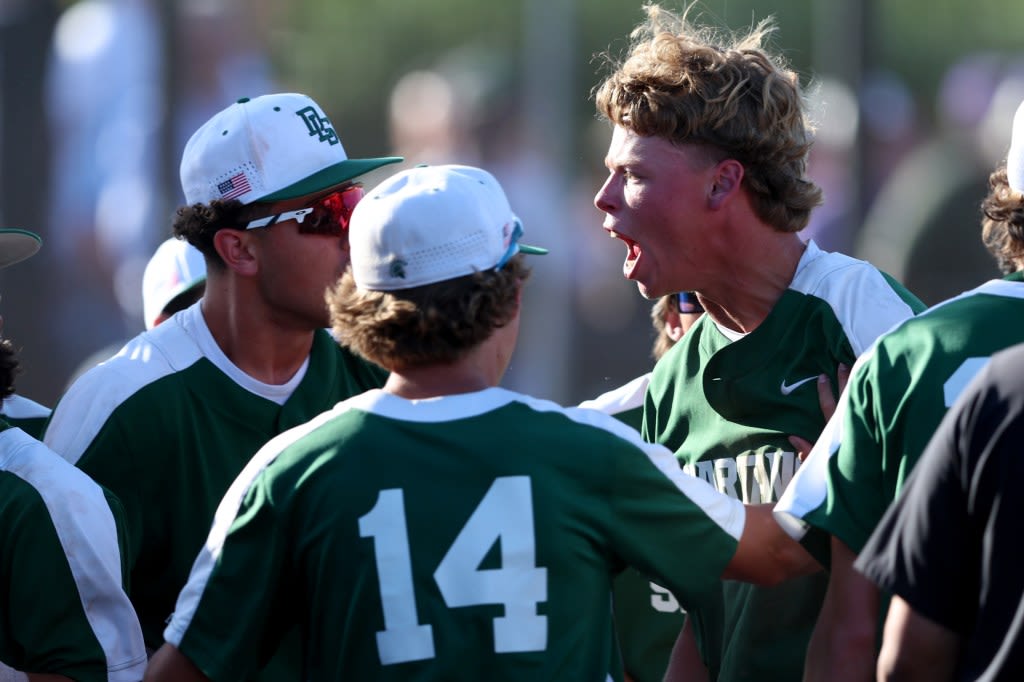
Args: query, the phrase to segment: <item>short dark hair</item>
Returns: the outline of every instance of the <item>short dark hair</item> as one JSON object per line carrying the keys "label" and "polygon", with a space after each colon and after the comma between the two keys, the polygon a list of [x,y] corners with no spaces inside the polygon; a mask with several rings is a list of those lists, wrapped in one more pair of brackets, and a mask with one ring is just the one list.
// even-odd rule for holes
{"label": "short dark hair", "polygon": [[245,204],[236,199],[229,200],[214,200],[207,204],[198,203],[179,207],[175,214],[172,230],[174,236],[187,241],[204,255],[208,265],[213,264],[223,267],[223,261],[214,247],[214,235],[223,228],[242,229],[252,220],[266,216],[270,211],[269,204],[261,202]]}

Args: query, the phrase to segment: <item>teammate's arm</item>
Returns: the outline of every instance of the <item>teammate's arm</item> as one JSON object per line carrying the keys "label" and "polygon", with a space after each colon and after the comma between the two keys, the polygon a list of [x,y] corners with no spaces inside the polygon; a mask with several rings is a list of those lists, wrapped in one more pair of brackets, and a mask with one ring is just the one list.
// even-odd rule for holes
{"label": "teammate's arm", "polygon": [[884,630],[884,641],[877,665],[877,680],[882,681],[919,681],[939,682],[952,679],[960,649],[960,638],[956,633],[916,612],[908,603],[898,596],[894,596],[889,608]]}
{"label": "teammate's arm", "polygon": [[722,574],[723,579],[739,580],[760,585],[771,586],[788,579],[813,573],[822,568],[808,552],[785,532],[774,519],[772,512],[773,504],[746,505],[746,521],[735,553]]}
{"label": "teammate's arm", "polygon": [[166,642],[157,651],[150,660],[144,677],[143,682],[209,682],[209,678],[188,658],[172,645]]}
{"label": "teammate's arm", "polygon": [[663,682],[708,682],[709,678],[707,667],[702,660],[693,630],[691,619],[687,616],[683,627],[672,649],[667,670]]}
{"label": "teammate's arm", "polygon": [[[819,375],[817,385],[819,403],[825,422],[829,421],[835,413],[839,397],[845,389],[850,377],[851,368],[844,363],[840,363],[837,368],[837,389],[834,394],[827,374]],[[789,441],[794,447],[801,462],[805,460],[813,447],[813,443],[798,436],[789,436]]]}
{"label": "teammate's arm", "polygon": [[853,566],[857,556],[847,545],[834,536],[831,540],[831,569],[828,589],[808,647],[804,678],[804,682],[870,682],[875,679],[876,633],[879,610],[879,592],[876,586]]}

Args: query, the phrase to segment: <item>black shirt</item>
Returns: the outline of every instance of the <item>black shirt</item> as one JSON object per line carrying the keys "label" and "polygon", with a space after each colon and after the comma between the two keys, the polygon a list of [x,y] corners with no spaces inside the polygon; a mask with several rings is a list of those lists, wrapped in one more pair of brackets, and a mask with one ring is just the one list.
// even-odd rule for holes
{"label": "black shirt", "polygon": [[1024,344],[997,353],[948,412],[908,480],[904,492],[889,509],[856,562],[856,568],[883,589],[901,597],[918,613],[960,635],[964,644],[957,670],[957,680],[1024,679],[1024,496],[1016,487],[1024,480]]}

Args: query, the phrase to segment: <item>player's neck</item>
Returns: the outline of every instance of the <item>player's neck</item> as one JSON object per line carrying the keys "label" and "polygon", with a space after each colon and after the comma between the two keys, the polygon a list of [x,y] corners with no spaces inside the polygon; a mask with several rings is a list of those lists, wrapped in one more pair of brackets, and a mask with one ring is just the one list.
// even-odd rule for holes
{"label": "player's neck", "polygon": [[791,284],[798,265],[807,245],[794,233],[773,233],[767,238],[763,239],[758,250],[759,256],[749,258],[740,266],[735,266],[729,269],[730,278],[724,278],[713,287],[700,291],[707,313],[719,324],[738,332],[749,333],[762,323]]}
{"label": "player's neck", "polygon": [[495,335],[453,363],[425,365],[393,369],[384,387],[385,391],[407,399],[421,399],[480,391],[497,385],[508,364],[496,350],[501,345]]}
{"label": "player's neck", "polygon": [[384,391],[409,400],[423,399],[481,391],[495,385],[476,375],[468,375],[458,372],[454,372],[446,366],[437,365],[426,368],[418,368],[391,373],[383,388]]}
{"label": "player's neck", "polygon": [[278,385],[287,383],[301,367],[309,355],[312,345],[314,330],[309,328],[288,328],[270,323],[264,319],[246,313],[251,312],[240,306],[223,308],[204,300],[202,309],[205,322],[218,346],[233,364],[250,377],[265,384]]}

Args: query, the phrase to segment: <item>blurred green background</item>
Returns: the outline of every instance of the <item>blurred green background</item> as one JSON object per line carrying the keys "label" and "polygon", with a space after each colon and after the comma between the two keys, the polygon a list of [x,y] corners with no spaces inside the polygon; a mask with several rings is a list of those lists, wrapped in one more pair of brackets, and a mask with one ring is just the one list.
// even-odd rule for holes
{"label": "blurred green background", "polygon": [[[185,139],[203,120],[239,97],[274,91],[305,91],[330,115],[351,157],[403,153],[408,162],[463,162],[487,167],[502,181],[526,227],[528,241],[551,247],[551,256],[535,264],[520,346],[505,384],[513,388],[572,404],[614,387],[651,367],[649,305],[621,275],[622,247],[602,234],[600,213],[589,203],[603,179],[608,127],[596,119],[590,94],[603,72],[602,53],[622,54],[629,31],[643,18],[640,3],[603,0],[515,0],[498,4],[473,0],[255,0],[251,1],[89,0],[0,0],[0,214],[3,223],[38,230],[46,242],[40,256],[0,274],[5,334],[23,347],[19,392],[52,406],[73,374],[141,330],[140,268],[169,230],[170,217],[181,199],[176,172]],[[979,207],[988,173],[1005,154],[1013,111],[1024,96],[1024,3],[999,0],[706,1],[691,10],[700,21],[739,31],[770,15],[779,25],[772,44],[802,75],[820,132],[809,172],[826,190],[826,201],[806,233],[823,247],[867,258],[895,275],[931,304],[999,274],[979,242]]]}

